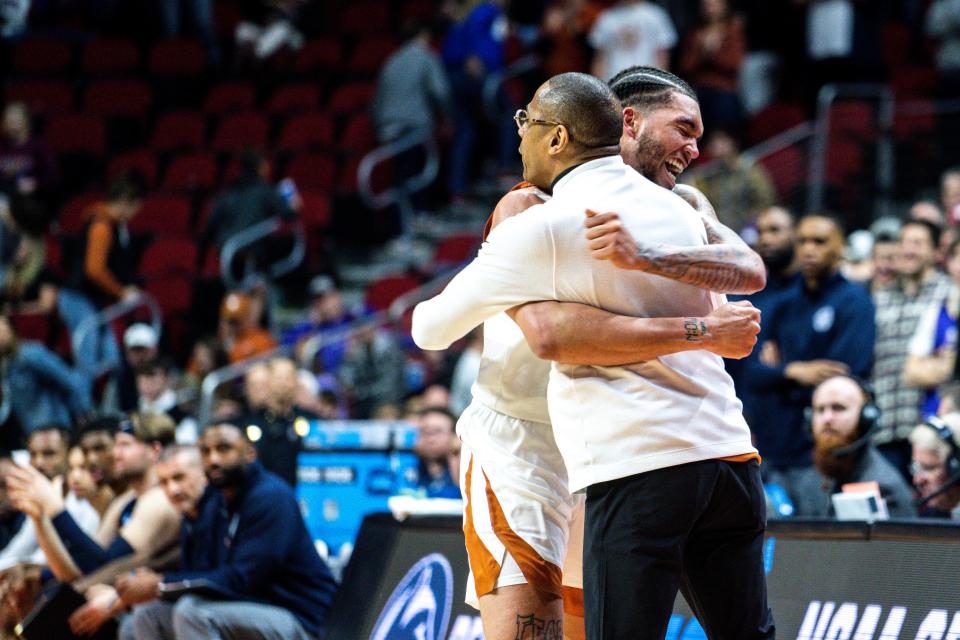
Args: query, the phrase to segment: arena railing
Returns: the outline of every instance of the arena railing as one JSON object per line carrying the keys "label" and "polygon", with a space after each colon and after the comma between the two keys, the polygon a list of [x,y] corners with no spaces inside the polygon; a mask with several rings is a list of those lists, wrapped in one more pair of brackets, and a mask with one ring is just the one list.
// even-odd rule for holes
{"label": "arena railing", "polygon": [[[150,313],[150,324],[159,338],[162,331],[162,312],[156,299],[151,295],[144,292],[132,298],[118,302],[105,308],[94,315],[88,317],[80,323],[71,338],[73,345],[81,345],[89,337],[109,326],[113,321],[131,314],[141,308],[146,307]],[[106,358],[94,363],[79,362],[78,366],[86,373],[95,378],[115,368],[119,363]]]}
{"label": "arena railing", "polygon": [[501,70],[488,75],[482,88],[482,98],[484,110],[490,121],[496,123],[504,116],[500,98],[503,85],[514,78],[538,69],[541,61],[538,55],[532,54],[527,54],[514,61]]}
{"label": "arena railing", "polygon": [[[230,237],[223,245],[220,256],[221,273],[225,283],[229,289],[242,289],[258,276],[254,257],[248,254],[245,259],[242,277],[238,280],[233,271],[233,262],[240,253],[284,229],[290,222],[280,217],[273,217],[252,226]],[[281,277],[295,269],[302,263],[306,253],[306,238],[304,228],[301,221],[292,221],[293,243],[289,254],[268,266],[266,275],[271,280]]]}

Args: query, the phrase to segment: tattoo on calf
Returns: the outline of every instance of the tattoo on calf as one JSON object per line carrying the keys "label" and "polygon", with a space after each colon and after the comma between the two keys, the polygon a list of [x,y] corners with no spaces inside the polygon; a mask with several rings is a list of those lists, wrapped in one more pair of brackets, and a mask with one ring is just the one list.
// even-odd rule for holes
{"label": "tattoo on calf", "polygon": [[539,619],[532,613],[526,615],[518,614],[516,619],[517,625],[517,631],[516,640],[563,640],[562,620],[558,619]]}

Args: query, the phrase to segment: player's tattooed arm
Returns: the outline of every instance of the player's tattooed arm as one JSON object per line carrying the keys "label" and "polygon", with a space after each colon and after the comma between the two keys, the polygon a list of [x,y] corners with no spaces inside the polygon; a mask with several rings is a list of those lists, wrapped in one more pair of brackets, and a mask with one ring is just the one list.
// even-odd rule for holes
{"label": "player's tattooed arm", "polygon": [[618,214],[611,212],[601,214],[588,210],[585,224],[587,237],[592,256],[596,259],[609,260],[619,268],[645,271],[681,282],[721,293],[753,293],[765,287],[766,275],[762,259],[734,232],[706,214],[700,213],[710,245],[684,247],[638,243],[621,222]]}

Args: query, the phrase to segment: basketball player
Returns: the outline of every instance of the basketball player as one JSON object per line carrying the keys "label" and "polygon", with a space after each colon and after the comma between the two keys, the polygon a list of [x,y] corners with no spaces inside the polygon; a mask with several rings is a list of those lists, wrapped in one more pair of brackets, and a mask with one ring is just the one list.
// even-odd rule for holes
{"label": "basketball player", "polygon": [[[486,322],[484,361],[474,393],[476,398],[457,426],[464,445],[464,494],[467,498],[465,529],[472,571],[468,601],[476,605],[477,592],[487,638],[512,639],[536,632],[536,637],[560,638],[560,570],[571,504],[575,502],[566,491],[566,474],[549,426],[545,398],[547,363],[534,357],[514,324],[502,314]],[[727,306],[708,319],[710,337],[717,338],[728,329],[740,329],[734,341],[725,345],[685,333],[682,318],[656,320],[620,317],[576,303],[543,302],[520,307],[514,315],[526,334],[543,337],[545,325],[556,331],[555,353],[575,360],[586,341],[568,331],[577,326],[591,326],[592,336],[604,348],[591,347],[591,357],[613,364],[632,362],[691,348],[706,348],[744,356],[752,346],[755,312],[745,307]],[[663,186],[672,187],[676,176],[695,155],[700,118],[670,151],[673,157],[643,157],[636,150],[642,146],[648,154],[679,138],[669,131],[655,136],[652,126],[644,129],[632,110],[626,110],[622,145],[637,170],[644,169]],[[571,544],[563,574],[564,610],[580,616],[576,588],[580,586],[579,525],[570,526]],[[739,281],[762,283],[762,265],[734,233],[724,256]],[[500,201],[488,227],[548,197],[532,186],[513,190]],[[663,78],[653,78],[644,90],[633,90],[640,97],[674,90]],[[686,259],[685,269],[706,258],[718,247],[697,247]],[[567,617],[566,637],[580,637],[579,625]],[[668,161],[676,173],[657,172]],[[537,342],[539,354],[549,354],[542,339]],[[674,340],[664,340],[673,328]],[[653,350],[646,345],[660,338]],[[675,271],[671,277],[687,277]]]}

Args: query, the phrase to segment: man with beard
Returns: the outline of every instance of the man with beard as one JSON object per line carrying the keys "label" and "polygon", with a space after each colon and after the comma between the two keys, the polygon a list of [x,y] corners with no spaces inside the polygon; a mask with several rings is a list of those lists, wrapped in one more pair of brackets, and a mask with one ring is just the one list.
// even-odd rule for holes
{"label": "man with beard", "polygon": [[175,424],[166,416],[134,416],[121,422],[115,438],[112,451],[113,469],[118,480],[126,484],[127,490],[115,498],[108,508],[95,535],[91,537],[84,533],[72,516],[65,509],[62,493],[54,483],[35,470],[27,468],[13,469],[8,476],[10,495],[15,505],[33,520],[37,529],[39,543],[55,576],[62,581],[71,581],[90,573],[117,559],[136,555],[145,561],[157,559],[176,543],[179,516],[157,485],[153,467],[163,446],[173,441]]}
{"label": "man with beard", "polygon": [[799,499],[794,488],[798,478],[811,464],[812,444],[804,429],[804,410],[809,404],[813,388],[825,380],[838,375],[867,376],[871,367],[875,332],[873,307],[868,292],[860,285],[849,281],[838,271],[844,248],[844,233],[838,220],[823,214],[810,214],[801,219],[796,229],[796,252],[802,277],[773,301],[772,307],[766,313],[757,348],[745,365],[745,381],[751,395],[754,419],[752,426],[757,446],[764,459],[764,481],[781,485],[795,503]]}
{"label": "man with beard", "polygon": [[[210,488],[201,494],[197,481],[187,482],[190,472],[179,468],[190,459],[182,454],[171,457],[163,468],[168,492],[176,497],[175,484],[184,496],[175,502],[186,518],[181,536],[182,570],[161,574],[143,569],[118,581],[117,590],[126,604],[149,603],[136,607],[122,637],[126,640],[205,640],[213,638],[263,637],[306,640],[320,635],[336,586],[329,570],[315,550],[292,490],[283,480],[263,468],[256,460],[256,450],[242,428],[232,423],[218,423],[208,427],[200,437],[200,454]],[[186,582],[201,586],[207,594],[216,593],[216,599],[205,599],[201,593],[186,592],[175,602],[148,602]]]}
{"label": "man with beard", "polygon": [[814,444],[813,458],[815,467],[803,473],[797,485],[796,516],[831,517],[835,516],[831,496],[842,491],[844,485],[865,482],[876,482],[891,518],[907,518],[915,516],[911,489],[898,472],[876,449],[869,439],[880,414],[868,390],[856,379],[846,376],[837,376],[823,382],[813,391],[811,425]]}

